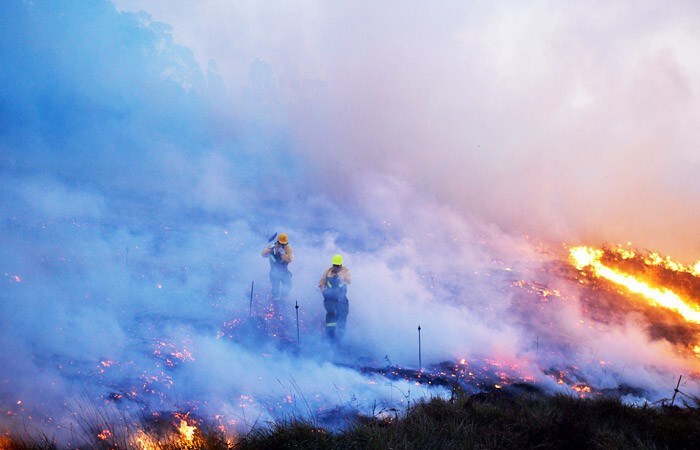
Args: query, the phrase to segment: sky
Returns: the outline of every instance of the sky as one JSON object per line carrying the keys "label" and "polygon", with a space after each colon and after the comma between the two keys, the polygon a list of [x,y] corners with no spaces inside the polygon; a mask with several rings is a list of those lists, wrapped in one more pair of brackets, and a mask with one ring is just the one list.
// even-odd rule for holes
{"label": "sky", "polygon": [[[324,317],[316,284],[334,253],[342,253],[354,277],[344,360],[417,367],[417,326],[421,326],[423,364],[480,356],[517,363],[547,384],[540,370],[549,363],[607,361],[604,370],[592,363],[588,374],[602,387],[625,382],[651,391],[698,367],[661,340],[651,340],[639,316],[608,324],[588,324],[574,288],[541,270],[561,258],[567,245],[630,242],[691,265],[700,259],[698,148],[700,65],[698,61],[700,8],[692,1],[558,2],[384,2],[115,0],[88,2],[10,1],[1,5],[0,80],[1,318],[0,345],[10,349],[0,370],[0,404],[11,418],[39,413],[65,426],[76,399],[107,396],[132,386],[147,386],[152,403],[173,407],[197,399],[209,413],[221,413],[243,429],[253,413],[273,420],[286,413],[308,413],[299,400],[279,406],[278,398],[304,394],[320,409],[339,403],[366,412],[378,397],[387,403],[436,394],[396,382],[370,383],[355,371],[329,362],[320,338]],[[268,290],[266,261],[259,255],[271,234],[286,231],[295,252],[292,294],[285,310],[285,333],[296,334],[293,303],[298,304],[305,352],[297,358],[265,341],[259,347],[244,338],[251,316],[263,317]],[[560,289],[564,298],[546,310],[514,312],[508,287],[517,279],[549,283]]]}

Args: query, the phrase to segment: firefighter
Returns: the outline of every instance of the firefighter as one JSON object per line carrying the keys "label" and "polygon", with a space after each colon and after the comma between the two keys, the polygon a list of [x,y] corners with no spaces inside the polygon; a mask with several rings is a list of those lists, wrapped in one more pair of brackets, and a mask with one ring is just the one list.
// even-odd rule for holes
{"label": "firefighter", "polygon": [[334,340],[342,337],[345,329],[346,319],[349,312],[349,302],[347,296],[347,285],[351,283],[352,277],[350,272],[347,267],[343,266],[343,258],[339,253],[332,257],[332,266],[325,271],[319,283],[319,287],[323,295],[324,301],[324,307],[326,311],[326,334],[329,339]]}
{"label": "firefighter", "polygon": [[293,261],[293,252],[292,248],[289,244],[288,237],[285,233],[281,233],[277,236],[277,240],[273,244],[266,246],[261,255],[268,258],[270,263],[270,271],[269,276],[271,284],[271,293],[273,301],[284,300],[286,299],[291,289],[291,281],[292,275],[288,268],[289,263]]}

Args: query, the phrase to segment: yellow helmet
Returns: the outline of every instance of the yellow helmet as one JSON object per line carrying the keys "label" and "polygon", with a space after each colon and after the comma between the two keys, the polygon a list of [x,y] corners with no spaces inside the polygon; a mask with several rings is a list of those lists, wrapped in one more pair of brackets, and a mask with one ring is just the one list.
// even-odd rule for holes
{"label": "yellow helmet", "polygon": [[277,240],[279,243],[284,245],[288,244],[288,238],[286,234],[284,233],[280,233]]}
{"label": "yellow helmet", "polygon": [[343,259],[342,255],[338,254],[337,254],[332,257],[332,264],[335,265],[342,265],[343,263]]}

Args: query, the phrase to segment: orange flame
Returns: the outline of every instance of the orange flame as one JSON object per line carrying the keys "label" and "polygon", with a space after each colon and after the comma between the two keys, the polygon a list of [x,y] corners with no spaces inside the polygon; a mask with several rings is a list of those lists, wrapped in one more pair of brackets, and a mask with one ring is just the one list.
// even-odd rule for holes
{"label": "orange flame", "polygon": [[180,419],[180,425],[178,429],[182,438],[188,442],[192,442],[196,428],[197,427],[188,425],[187,421]]}
{"label": "orange flame", "polygon": [[137,435],[134,440],[137,448],[144,450],[155,450],[157,447],[157,442],[143,431],[144,430],[139,430]]}
{"label": "orange flame", "polygon": [[[681,297],[671,290],[666,288],[655,288],[631,275],[604,265],[601,261],[604,251],[583,246],[570,248],[569,252],[572,261],[579,271],[586,267],[590,267],[595,275],[606,279],[625,287],[631,292],[642,295],[649,300],[651,304],[661,306],[677,312],[687,321],[700,324],[700,311],[687,304]],[[674,267],[669,263],[670,259],[657,259],[652,256],[652,260],[669,268]]]}

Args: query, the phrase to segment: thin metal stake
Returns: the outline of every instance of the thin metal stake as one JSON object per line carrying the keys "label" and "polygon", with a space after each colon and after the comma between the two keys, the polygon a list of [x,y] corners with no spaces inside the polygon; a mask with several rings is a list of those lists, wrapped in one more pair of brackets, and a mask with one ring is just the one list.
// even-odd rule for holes
{"label": "thin metal stake", "polygon": [[300,341],[299,320],[299,308],[298,301],[295,301],[296,318],[297,334],[297,342],[299,345]]}
{"label": "thin metal stake", "polygon": [[419,367],[419,371],[422,372],[422,363],[421,344],[421,327],[419,324],[418,329],[418,347]]}
{"label": "thin metal stake", "polygon": [[252,281],[251,284],[250,298],[249,311],[249,319],[252,315],[252,309],[253,297],[254,285],[254,281]]}
{"label": "thin metal stake", "polygon": [[679,378],[677,385],[678,386],[674,389],[674,393],[672,397],[671,406],[673,406],[677,393],[681,392],[679,390],[680,382],[681,384],[682,375],[680,375]]}

